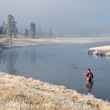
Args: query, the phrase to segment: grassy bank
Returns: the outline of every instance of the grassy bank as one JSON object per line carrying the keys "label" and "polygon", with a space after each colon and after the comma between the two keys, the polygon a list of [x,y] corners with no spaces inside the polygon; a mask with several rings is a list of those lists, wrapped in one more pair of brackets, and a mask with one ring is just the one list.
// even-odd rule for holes
{"label": "grassy bank", "polygon": [[77,92],[73,90],[67,89],[63,86],[59,86],[46,83],[43,82],[38,80],[34,80],[31,78],[27,78],[19,76],[7,75],[4,74],[0,75],[0,110],[110,110],[110,103],[99,99],[97,99],[92,96],[87,96],[80,94]]}

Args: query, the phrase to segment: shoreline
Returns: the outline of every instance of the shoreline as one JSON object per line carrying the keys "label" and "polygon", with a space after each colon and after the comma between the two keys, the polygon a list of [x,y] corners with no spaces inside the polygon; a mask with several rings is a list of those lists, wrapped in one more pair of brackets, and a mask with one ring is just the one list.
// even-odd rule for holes
{"label": "shoreline", "polygon": [[17,46],[27,46],[38,45],[42,44],[40,45],[53,44],[84,44],[95,43],[106,42],[110,42],[110,38],[108,37],[99,37],[101,38],[97,37],[99,38],[93,37],[73,37],[75,38],[69,37],[70,38],[64,37],[49,38],[30,38],[22,37],[24,38],[17,37],[19,38],[14,38],[10,39],[9,37],[5,38],[0,38],[0,44],[2,44],[4,46],[9,47],[11,41],[12,46],[11,44],[12,47]]}
{"label": "shoreline", "polygon": [[104,46],[100,46],[91,48],[88,49],[88,54],[91,55],[95,55],[103,57],[104,56],[110,57],[110,45],[102,45]]}
{"label": "shoreline", "polygon": [[38,80],[33,79],[31,78],[27,78],[23,76],[17,76],[3,73],[1,74],[0,75],[0,109],[11,110],[19,110],[20,107],[20,110],[110,110],[110,102],[104,101],[100,99],[98,99],[91,95],[86,96],[88,95],[81,94],[76,91],[71,89],[67,89],[65,86],[55,85],[45,82]]}

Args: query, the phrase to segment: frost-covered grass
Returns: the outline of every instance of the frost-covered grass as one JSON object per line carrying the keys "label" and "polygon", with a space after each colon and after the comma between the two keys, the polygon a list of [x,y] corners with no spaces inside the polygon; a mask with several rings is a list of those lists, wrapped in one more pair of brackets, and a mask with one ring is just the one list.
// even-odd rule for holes
{"label": "frost-covered grass", "polygon": [[19,76],[15,76],[2,74],[1,76],[0,74],[0,110],[110,110],[110,103],[108,102],[103,101],[99,99],[97,99],[92,96],[87,96],[80,94],[77,92],[73,90],[67,89],[63,86],[59,86],[46,83],[43,82],[38,80],[34,80],[31,78],[27,78]]}
{"label": "frost-covered grass", "polygon": [[92,47],[94,48],[89,48],[88,53],[95,55],[102,56],[109,56],[110,58],[110,45],[102,45],[104,46]]}

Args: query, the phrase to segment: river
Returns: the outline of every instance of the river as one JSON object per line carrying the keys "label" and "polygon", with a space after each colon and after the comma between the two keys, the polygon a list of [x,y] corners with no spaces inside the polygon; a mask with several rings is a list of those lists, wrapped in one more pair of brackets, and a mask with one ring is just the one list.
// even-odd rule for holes
{"label": "river", "polygon": [[49,44],[43,45],[31,46],[15,48],[5,49],[1,51],[0,52],[0,71],[5,72],[7,72],[11,74],[16,74],[23,75],[27,77],[32,77],[36,79],[38,79],[51,83],[61,85],[65,85],[67,88],[74,89],[82,93],[87,94],[89,90],[85,87],[84,78],[84,72],[85,72],[87,68],[91,68],[94,74],[94,83],[91,92],[94,95],[99,98],[102,98],[106,100],[110,100],[110,88],[109,84],[110,80],[110,59],[108,58],[102,57],[90,56],[87,54],[88,48],[97,45],[96,44],[89,44]]}

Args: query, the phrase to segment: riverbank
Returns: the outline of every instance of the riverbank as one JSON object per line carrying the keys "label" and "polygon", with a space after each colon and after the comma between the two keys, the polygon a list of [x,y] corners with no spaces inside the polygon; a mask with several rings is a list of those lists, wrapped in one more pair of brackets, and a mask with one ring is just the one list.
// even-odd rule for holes
{"label": "riverbank", "polygon": [[0,37],[0,44],[1,44],[8,47],[9,46],[11,45],[12,47],[15,46],[27,46],[38,45],[53,44],[65,44],[63,43],[68,44],[82,44],[95,43],[106,42],[110,42],[110,37],[62,37],[44,38],[40,37],[42,38],[29,38],[28,36],[28,38],[21,36],[16,37],[18,38],[14,38],[10,39],[9,37],[5,36],[3,38],[3,35],[1,39]]}
{"label": "riverbank", "polygon": [[109,56],[110,58],[110,45],[105,45],[107,46],[101,46],[90,48],[89,47],[88,54],[90,54],[100,56]]}
{"label": "riverbank", "polygon": [[74,90],[67,89],[66,87],[62,86],[54,85],[44,82],[30,78],[26,78],[22,76],[17,76],[6,74],[2,74],[1,72],[0,77],[0,110],[110,110],[110,103],[102,100],[100,99],[96,99],[95,97],[91,96],[87,96],[79,93]]}

